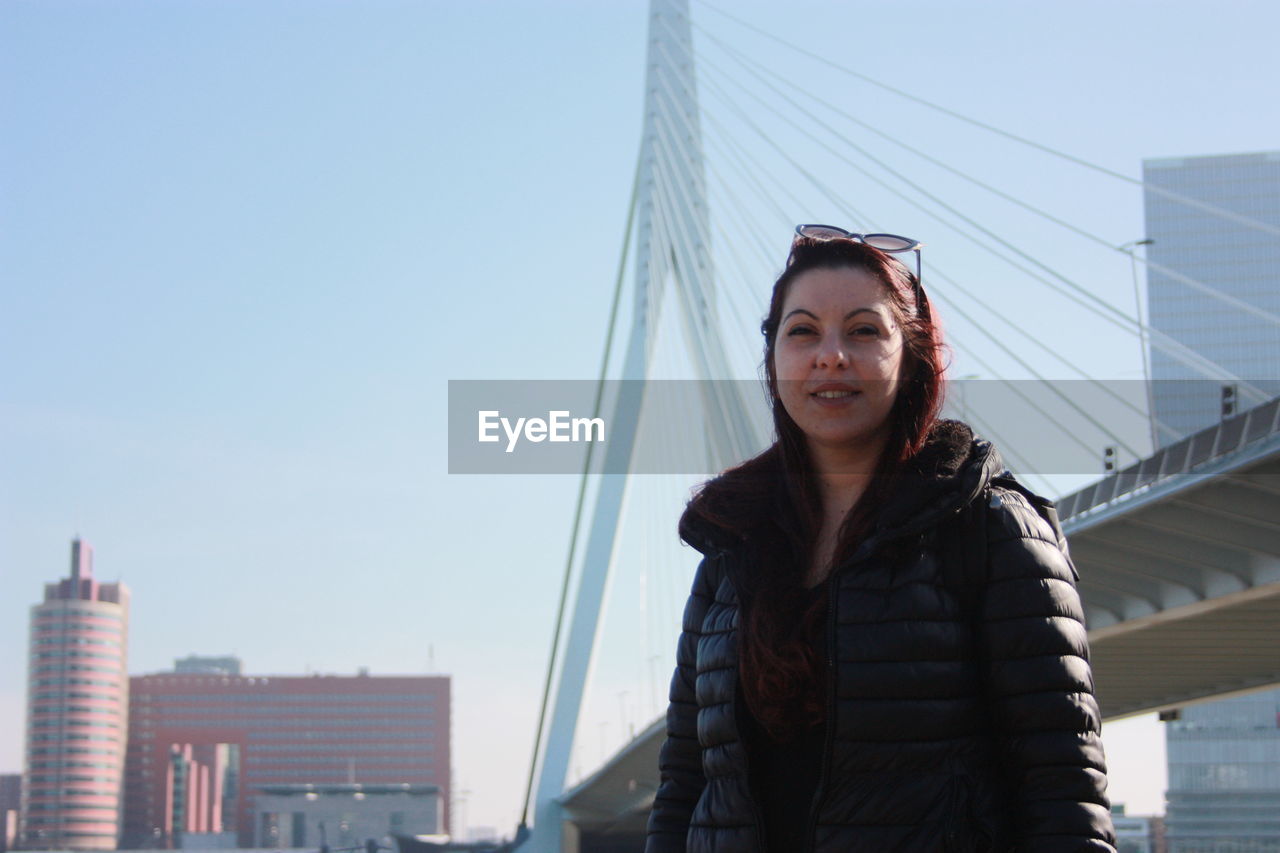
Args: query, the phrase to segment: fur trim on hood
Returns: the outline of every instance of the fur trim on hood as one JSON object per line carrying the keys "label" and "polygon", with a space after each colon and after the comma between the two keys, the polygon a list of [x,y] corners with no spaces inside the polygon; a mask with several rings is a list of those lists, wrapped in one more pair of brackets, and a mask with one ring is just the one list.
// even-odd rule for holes
{"label": "fur trim on hood", "polygon": [[[907,535],[927,527],[973,500],[990,480],[1005,469],[1000,455],[990,443],[974,434],[966,424],[955,420],[939,420],[931,430],[923,448],[894,475],[888,497],[876,514],[874,537],[881,540]],[[703,553],[709,555],[738,546],[742,542],[735,534],[709,523],[691,508],[704,496],[699,492],[680,520],[679,533],[683,540]],[[764,515],[768,503],[757,494],[744,497],[761,507],[760,523],[767,524],[770,520]],[[736,472],[730,471],[710,482],[727,485]],[[743,483],[743,493],[752,486]]]}

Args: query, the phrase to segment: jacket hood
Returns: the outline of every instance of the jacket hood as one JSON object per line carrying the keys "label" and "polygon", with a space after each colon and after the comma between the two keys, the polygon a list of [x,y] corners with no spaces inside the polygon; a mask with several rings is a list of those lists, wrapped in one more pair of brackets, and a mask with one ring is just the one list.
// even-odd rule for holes
{"label": "jacket hood", "polygon": [[[971,502],[995,476],[1004,471],[1004,464],[998,452],[991,443],[974,434],[969,426],[957,420],[939,420],[931,430],[924,447],[894,475],[888,495],[877,515],[873,537],[878,541],[909,535],[929,527]],[[679,534],[684,541],[704,554],[711,555],[733,548],[742,543],[742,539],[730,531],[712,524],[691,510],[686,510],[680,521]]]}

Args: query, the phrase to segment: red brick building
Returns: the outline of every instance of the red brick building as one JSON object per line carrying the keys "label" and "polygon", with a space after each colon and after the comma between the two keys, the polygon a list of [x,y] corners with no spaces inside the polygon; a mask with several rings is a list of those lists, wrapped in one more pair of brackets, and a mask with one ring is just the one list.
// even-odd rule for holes
{"label": "red brick building", "polygon": [[450,767],[450,682],[448,676],[327,676],[291,677],[206,673],[165,673],[131,678],[128,752],[125,769],[124,814],[120,845],[125,848],[172,847],[182,833],[236,832],[242,847],[254,839],[253,797],[260,786],[345,783],[433,785],[440,787],[448,826]]}

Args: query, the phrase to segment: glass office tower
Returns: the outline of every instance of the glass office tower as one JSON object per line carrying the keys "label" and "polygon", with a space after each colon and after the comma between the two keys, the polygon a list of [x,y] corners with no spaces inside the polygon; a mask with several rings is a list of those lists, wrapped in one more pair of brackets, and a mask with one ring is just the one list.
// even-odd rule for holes
{"label": "glass office tower", "polygon": [[1280,849],[1280,688],[1184,708],[1179,719],[1166,725],[1169,779],[1167,823],[1168,853],[1277,853]]}
{"label": "glass office tower", "polygon": [[[1280,315],[1280,235],[1162,195],[1153,186],[1280,230],[1280,152],[1144,160],[1147,249],[1149,325],[1272,397],[1280,393],[1280,326],[1262,314]],[[1188,707],[1166,729],[1169,774],[1167,825],[1169,853],[1280,853],[1280,689]],[[1237,384],[1228,379],[1208,379],[1152,345],[1153,409],[1157,418],[1183,435],[1211,426],[1223,417],[1223,387]],[[1178,279],[1180,275],[1212,288],[1255,309],[1225,303]],[[1237,389],[1236,412],[1258,404]],[[1158,444],[1167,446],[1177,438],[1162,434]]]}
{"label": "glass office tower", "polygon": [[[1280,395],[1280,327],[1264,314],[1280,315],[1280,236],[1160,194],[1159,188],[1280,230],[1280,151],[1245,154],[1144,160],[1146,237],[1154,242],[1147,247],[1149,325],[1271,396]],[[1183,436],[1212,425],[1221,418],[1223,385],[1239,384],[1225,378],[1207,378],[1154,345],[1150,347],[1154,413],[1159,420]],[[1222,301],[1183,281],[1180,276],[1208,286],[1261,312]],[[1237,412],[1258,404],[1238,387]],[[1158,445],[1170,445],[1176,438],[1162,432]]]}

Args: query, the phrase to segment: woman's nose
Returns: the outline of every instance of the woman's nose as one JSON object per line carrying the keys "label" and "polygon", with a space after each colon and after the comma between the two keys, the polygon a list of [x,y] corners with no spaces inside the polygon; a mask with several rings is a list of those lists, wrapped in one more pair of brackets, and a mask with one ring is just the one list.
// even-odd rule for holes
{"label": "woman's nose", "polygon": [[815,354],[815,367],[822,369],[843,368],[848,367],[848,354],[842,341],[838,338],[829,338],[823,340]]}

